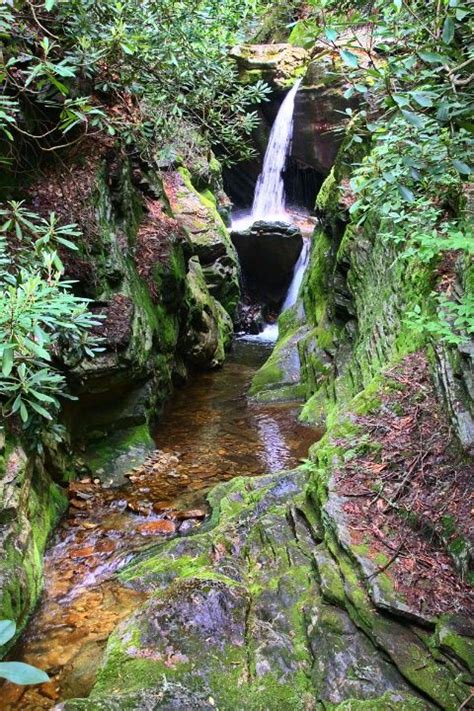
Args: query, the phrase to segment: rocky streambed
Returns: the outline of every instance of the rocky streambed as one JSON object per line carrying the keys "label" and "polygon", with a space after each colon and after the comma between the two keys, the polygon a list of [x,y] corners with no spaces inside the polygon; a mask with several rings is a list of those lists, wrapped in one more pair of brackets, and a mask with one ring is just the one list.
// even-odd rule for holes
{"label": "rocky streambed", "polygon": [[209,527],[209,507],[205,497],[212,486],[240,475],[257,476],[294,466],[307,452],[309,446],[318,436],[317,430],[298,425],[296,405],[266,406],[250,402],[246,394],[252,376],[268,354],[268,346],[239,341],[223,370],[199,374],[189,386],[178,392],[166,411],[155,434],[157,449],[143,464],[130,471],[124,480],[85,478],[69,485],[70,509],[54,536],[45,560],[45,590],[38,609],[25,633],[11,655],[13,659],[28,661],[48,671],[52,681],[40,687],[27,688],[6,684],[1,688],[2,711],[49,709],[64,699],[87,696],[94,684],[108,637],[119,623],[150,598],[150,590],[140,590],[119,576],[137,555],[147,555],[161,545],[164,539],[183,539]]}

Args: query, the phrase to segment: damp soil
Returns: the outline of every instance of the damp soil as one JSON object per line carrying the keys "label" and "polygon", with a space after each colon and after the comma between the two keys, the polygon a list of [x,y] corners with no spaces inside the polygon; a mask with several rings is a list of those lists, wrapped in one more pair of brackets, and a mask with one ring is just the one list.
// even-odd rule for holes
{"label": "damp soil", "polygon": [[299,406],[294,404],[268,406],[252,402],[246,395],[252,376],[268,356],[270,347],[266,344],[237,341],[223,369],[196,375],[186,387],[176,392],[155,432],[156,450],[143,464],[130,472],[125,486],[106,489],[96,480],[86,478],[69,486],[70,508],[51,540],[45,562],[45,589],[37,611],[10,656],[14,660],[27,662],[46,670],[52,681],[39,687],[20,687],[6,683],[0,689],[0,711],[36,711],[52,708],[63,699],[87,696],[93,685],[108,637],[120,620],[129,615],[146,599],[145,595],[124,587],[115,574],[126,565],[139,550],[176,535],[191,535],[198,531],[209,512],[205,495],[214,484],[240,476],[257,476],[293,467],[303,458],[320,433],[297,422]]}

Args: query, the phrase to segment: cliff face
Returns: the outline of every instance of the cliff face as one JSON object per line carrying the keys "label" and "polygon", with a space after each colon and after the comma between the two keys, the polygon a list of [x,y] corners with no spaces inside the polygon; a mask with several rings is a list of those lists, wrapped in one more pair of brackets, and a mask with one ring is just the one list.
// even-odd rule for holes
{"label": "cliff face", "polygon": [[[125,584],[152,593],[148,603],[114,632],[90,699],[65,702],[64,709],[141,709],[148,702],[155,708],[290,709],[457,709],[469,696],[474,670],[473,626],[464,612],[472,605],[469,573],[472,551],[468,528],[471,467],[465,453],[472,447],[472,414],[469,410],[471,356],[467,347],[455,349],[428,339],[408,326],[404,315],[417,304],[429,311],[431,291],[439,275],[439,266],[401,259],[397,246],[381,238],[380,221],[374,219],[359,228],[347,212],[354,199],[349,187],[350,169],[368,147],[353,145],[348,137],[316,200],[321,224],[313,234],[311,257],[300,302],[280,317],[280,337],[273,354],[254,379],[252,395],[263,400],[302,399],[302,419],[323,424],[327,432],[298,470],[255,480],[240,478],[213,491],[209,499],[214,512],[205,532],[149,551],[120,575]],[[469,288],[469,279],[458,277],[455,264],[452,273],[458,289]]]}

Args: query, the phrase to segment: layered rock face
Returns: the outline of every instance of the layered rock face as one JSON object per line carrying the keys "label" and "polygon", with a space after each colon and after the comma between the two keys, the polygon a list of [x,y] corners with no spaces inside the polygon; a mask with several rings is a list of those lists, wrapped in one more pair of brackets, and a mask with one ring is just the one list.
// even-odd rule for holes
{"label": "layered rock face", "polygon": [[276,89],[284,89],[297,77],[304,73],[304,67],[309,57],[308,53],[302,48],[285,43],[267,44],[240,45],[231,49],[230,56],[236,61],[239,72],[241,83],[253,83],[259,80],[270,82]]}
{"label": "layered rock face", "polygon": [[0,542],[2,553],[0,564],[0,619],[14,619],[21,629],[35,604],[42,587],[42,561],[49,533],[56,524],[67,505],[67,497],[51,475],[54,469],[51,465],[47,468],[43,459],[38,456],[27,456],[21,445],[14,437],[0,438]]}

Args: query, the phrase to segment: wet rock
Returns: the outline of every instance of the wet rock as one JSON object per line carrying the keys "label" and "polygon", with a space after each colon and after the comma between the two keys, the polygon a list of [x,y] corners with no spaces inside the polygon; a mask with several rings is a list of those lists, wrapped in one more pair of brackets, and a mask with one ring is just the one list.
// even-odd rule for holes
{"label": "wet rock", "polygon": [[206,285],[212,297],[220,302],[232,319],[240,297],[239,278],[239,266],[237,256],[228,235],[227,229],[218,211],[211,192],[200,193],[193,186],[189,172],[184,168],[177,171],[172,171],[163,175],[163,189],[174,217],[188,238],[187,256],[194,256],[198,258]]}
{"label": "wet rock", "polygon": [[137,529],[141,535],[148,536],[166,534],[171,534],[175,533],[176,529],[176,524],[170,520],[163,519],[139,525]]}
{"label": "wet rock", "polygon": [[178,532],[180,536],[185,536],[199,528],[201,524],[201,521],[197,519],[188,519],[179,524]]}
{"label": "wet rock", "polygon": [[188,310],[188,318],[181,337],[181,346],[187,362],[197,367],[216,367],[223,364],[226,350],[230,345],[233,331],[233,324],[228,314],[216,299],[210,295],[205,280],[202,268],[197,257],[193,257],[189,261],[188,265],[186,302]]}
{"label": "wet rock", "polygon": [[87,558],[95,555],[96,551],[96,547],[92,545],[86,547],[77,549],[70,552],[70,558]]}
{"label": "wet rock", "polygon": [[246,293],[255,301],[265,304],[270,308],[278,309],[286,294],[293,275],[293,270],[302,248],[303,242],[301,232],[296,226],[281,222],[270,222],[258,221],[246,230],[231,232],[231,238],[237,250],[241,265]]}
{"label": "wet rock", "polygon": [[75,498],[70,500],[70,504],[73,508],[83,510],[88,508],[88,504],[87,501],[80,499],[75,499]]}
{"label": "wet rock", "polygon": [[176,511],[176,517],[178,520],[195,519],[201,520],[205,518],[206,512],[202,509],[192,509],[188,510],[184,510]]}
{"label": "wet rock", "polygon": [[340,77],[335,74],[332,58],[327,55],[319,58],[310,63],[295,101],[294,127],[291,156],[299,165],[312,167],[325,177],[333,165],[344,136],[343,128],[349,122],[349,117],[345,112],[345,108],[357,106],[355,101],[344,98],[344,86]]}
{"label": "wet rock", "polygon": [[258,44],[240,45],[233,48],[230,53],[230,57],[236,61],[240,79],[244,83],[253,83],[259,80],[263,80],[273,84],[274,88],[281,89],[287,87],[304,69],[309,57],[308,53],[302,48],[283,43],[277,44]]}

